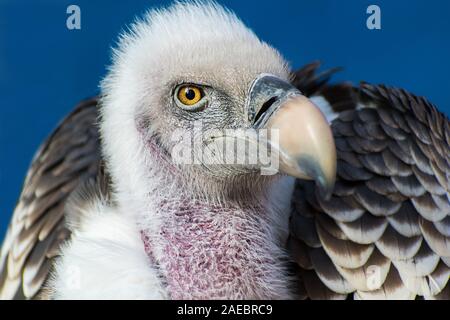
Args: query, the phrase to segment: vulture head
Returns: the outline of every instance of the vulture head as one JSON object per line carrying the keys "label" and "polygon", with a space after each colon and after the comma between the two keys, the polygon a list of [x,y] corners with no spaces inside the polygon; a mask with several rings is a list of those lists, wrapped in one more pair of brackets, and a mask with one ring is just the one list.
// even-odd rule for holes
{"label": "vulture head", "polygon": [[[262,41],[232,13],[213,3],[178,3],[168,9],[150,12],[122,35],[113,55],[113,63],[107,76],[102,83],[102,115],[100,125],[103,153],[112,182],[114,200],[124,211],[136,213],[147,253],[157,265],[165,281],[168,294],[174,298],[266,298],[291,296],[286,282],[279,274],[288,274],[282,260],[286,257],[283,250],[289,215],[273,208],[272,185],[283,182],[286,187],[281,191],[289,198],[291,190],[285,175],[306,179],[314,179],[320,190],[326,193],[333,187],[336,168],[336,157],[333,139],[327,121],[318,108],[290,84],[290,69],[278,51]],[[245,136],[248,129],[269,131],[266,138],[256,143],[267,142],[279,158],[279,173],[262,175],[260,160],[253,163],[224,163],[223,159],[236,149],[220,149],[224,142],[242,140],[252,145],[257,139]],[[180,146],[192,147],[192,163],[176,161],[174,149],[180,151]]]}
{"label": "vulture head", "polygon": [[130,32],[122,36],[118,47],[114,52],[114,61],[109,74],[102,84],[104,96],[102,130],[105,146],[104,151],[109,160],[115,183],[118,188],[134,193],[138,185],[147,185],[146,179],[158,167],[158,172],[166,170],[173,166],[174,148],[180,145],[192,145],[192,162],[182,166],[179,171],[189,176],[188,184],[200,183],[198,191],[212,191],[204,184],[219,184],[223,187],[230,183],[236,184],[236,179],[248,180],[259,185],[260,171],[253,165],[223,165],[223,154],[216,154],[216,160],[211,150],[225,141],[243,137],[246,129],[279,129],[281,153],[283,157],[282,168],[286,173],[303,178],[316,179],[320,187],[327,188],[333,184],[335,160],[331,135],[319,111],[289,83],[290,71],[286,62],[276,50],[261,40],[234,15],[215,4],[178,4],[167,10],[151,12],[132,27]]}

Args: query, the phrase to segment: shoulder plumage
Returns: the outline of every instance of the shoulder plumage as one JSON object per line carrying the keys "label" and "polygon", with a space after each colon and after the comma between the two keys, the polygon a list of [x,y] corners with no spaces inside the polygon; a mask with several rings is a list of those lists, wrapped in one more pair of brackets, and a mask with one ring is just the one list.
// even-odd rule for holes
{"label": "shoulder plumage", "polygon": [[0,268],[0,298],[4,299],[19,298],[35,298],[39,296],[40,290],[47,279],[55,258],[59,253],[59,246],[70,235],[65,225],[66,212],[65,205],[67,200],[73,192],[83,181],[96,177],[100,162],[99,132],[96,126],[98,114],[97,99],[90,99],[79,104],[72,113],[68,115],[50,136],[41,146],[34,158],[27,174],[21,194],[1,249]]}
{"label": "shoulder plumage", "polygon": [[[318,299],[343,298],[350,294],[357,299],[410,299],[420,296],[430,299],[449,299],[450,285],[448,281],[450,273],[449,257],[450,215],[448,171],[450,173],[449,120],[425,99],[411,94],[404,90],[362,83],[359,87],[344,90],[351,90],[352,107],[338,112],[331,124],[335,138],[338,155],[337,183],[331,199],[325,200],[315,193],[313,183],[297,181],[293,199],[294,212],[291,218],[291,230],[290,247],[301,273],[306,292],[309,297]],[[339,105],[339,98],[350,96],[338,87],[334,87],[338,92],[328,100],[338,99],[330,105]]]}

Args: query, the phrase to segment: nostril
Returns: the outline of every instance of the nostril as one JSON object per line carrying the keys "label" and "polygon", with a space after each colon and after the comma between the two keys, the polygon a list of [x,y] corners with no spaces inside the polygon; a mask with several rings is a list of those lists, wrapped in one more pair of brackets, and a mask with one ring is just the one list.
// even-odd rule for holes
{"label": "nostril", "polygon": [[256,123],[267,111],[278,98],[279,97],[275,96],[267,100],[262,106],[256,115],[254,119],[253,123]]}

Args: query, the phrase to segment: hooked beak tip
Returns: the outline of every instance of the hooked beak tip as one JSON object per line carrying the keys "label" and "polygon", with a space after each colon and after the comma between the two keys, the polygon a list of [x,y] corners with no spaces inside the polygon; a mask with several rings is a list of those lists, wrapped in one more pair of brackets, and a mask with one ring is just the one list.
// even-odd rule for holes
{"label": "hooked beak tip", "polygon": [[318,189],[322,198],[326,199],[324,200],[329,200],[331,197],[334,187],[334,179],[331,181],[327,180],[324,175],[321,175],[316,178],[315,182]]}
{"label": "hooked beak tip", "polygon": [[298,162],[298,166],[307,177],[314,180],[317,187],[319,191],[321,196],[327,200],[331,197],[332,192],[334,188],[335,180],[335,172],[333,171],[326,173],[323,168],[318,161],[309,157],[307,158],[301,157]]}

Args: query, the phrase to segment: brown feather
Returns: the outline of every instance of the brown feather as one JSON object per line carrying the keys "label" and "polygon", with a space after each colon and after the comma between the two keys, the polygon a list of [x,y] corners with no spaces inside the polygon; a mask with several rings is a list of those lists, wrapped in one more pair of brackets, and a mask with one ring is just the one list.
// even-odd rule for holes
{"label": "brown feather", "polygon": [[[450,173],[450,126],[448,120],[424,99],[413,96],[404,90],[366,84],[362,84],[358,94],[351,94],[359,108],[342,111],[331,126],[334,133],[338,159],[336,187],[331,198],[325,201],[320,194],[315,193],[315,200],[311,198],[312,193],[307,191],[313,188],[310,182],[297,181],[293,200],[297,203],[299,197],[308,198],[307,203],[314,203],[314,210],[308,210],[308,229],[312,227],[311,219],[316,221],[315,227],[320,243],[314,243],[315,249],[302,242],[301,250],[309,259],[304,258],[302,264],[308,267],[309,271],[300,275],[306,277],[305,288],[310,297],[331,298],[330,291],[347,294],[352,287],[355,299],[413,299],[421,296],[428,299],[449,299],[448,273],[450,261],[450,204],[448,171]],[[369,267],[379,266],[379,287],[367,286],[371,275]],[[435,276],[437,285],[433,288],[428,278]],[[304,209],[297,205],[296,210]]]}
{"label": "brown feather", "polygon": [[34,158],[26,177],[23,189],[9,227],[9,236],[3,244],[2,252],[5,256],[4,261],[0,266],[0,298],[6,299],[17,298],[37,298],[45,282],[61,244],[70,235],[64,228],[65,213],[64,208],[65,201],[78,186],[89,177],[96,176],[96,169],[100,162],[99,135],[96,125],[98,116],[97,99],[91,99],[80,103],[71,114],[66,117],[57,128],[43,144]]}

